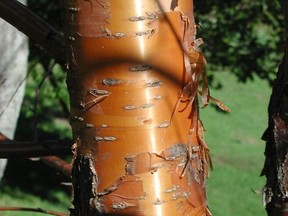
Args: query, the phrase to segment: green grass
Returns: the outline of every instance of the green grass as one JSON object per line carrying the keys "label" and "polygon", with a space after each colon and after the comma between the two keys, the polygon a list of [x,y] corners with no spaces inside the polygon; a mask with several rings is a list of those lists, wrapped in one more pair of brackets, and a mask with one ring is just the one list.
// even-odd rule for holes
{"label": "green grass", "polygon": [[[205,137],[210,149],[214,165],[214,171],[212,171],[208,181],[208,202],[213,215],[218,216],[261,216],[266,215],[262,202],[261,194],[255,194],[251,190],[261,190],[265,183],[265,177],[259,177],[264,161],[263,155],[265,144],[260,138],[267,125],[267,108],[271,90],[265,82],[259,79],[244,84],[238,83],[234,76],[228,73],[215,73],[216,79],[223,83],[223,88],[218,90],[211,90],[211,94],[222,101],[231,108],[231,113],[223,113],[211,105],[204,109],[201,109],[200,113],[206,130]],[[10,162],[5,177],[4,181],[0,186],[0,206],[16,206],[40,208],[63,212],[67,213],[70,206],[70,193],[68,188],[60,185],[60,183],[67,180],[54,170],[38,162],[33,162],[25,160],[15,160]],[[42,214],[19,212],[0,212],[0,216],[37,216]]]}
{"label": "green grass", "polygon": [[[61,174],[39,161],[30,161],[26,159],[18,159],[16,160],[10,160],[6,169],[4,178],[0,185],[0,206],[13,207],[39,208],[68,214],[68,210],[71,206],[70,201],[70,189],[66,186],[61,185],[61,182],[66,182],[70,180]],[[0,216],[39,216],[43,213],[7,211],[0,211]]]}
{"label": "green grass", "polygon": [[[44,210],[52,210],[57,212],[66,213],[68,214],[68,209],[69,205],[67,205],[67,199],[68,197],[62,192],[58,191],[54,191],[54,197],[58,197],[59,201],[46,200],[40,197],[35,196],[35,195],[23,192],[21,189],[8,187],[6,186],[2,192],[1,190],[1,195],[4,190],[4,193],[1,199],[0,204],[2,206],[9,207],[14,206],[19,207],[36,208],[40,208]],[[19,211],[6,211],[0,213],[1,216],[39,216],[44,214],[42,213],[31,212],[25,211],[27,212]]]}
{"label": "green grass", "polygon": [[271,90],[266,82],[257,78],[244,84],[237,82],[235,77],[227,72],[223,73],[216,73],[216,79],[223,83],[223,88],[219,90],[212,90],[211,95],[221,100],[230,107],[231,112],[226,114],[216,109],[212,106],[201,110],[201,116],[206,132],[205,137],[210,149],[214,166],[214,170],[208,180],[208,202],[211,210],[214,215],[219,216],[233,215],[234,216],[259,216],[266,215],[265,210],[262,204],[262,195],[253,193],[253,191],[260,191],[265,183],[265,178],[259,176],[264,162],[264,154],[265,143],[261,139],[262,134],[266,128],[267,124],[267,108]]}

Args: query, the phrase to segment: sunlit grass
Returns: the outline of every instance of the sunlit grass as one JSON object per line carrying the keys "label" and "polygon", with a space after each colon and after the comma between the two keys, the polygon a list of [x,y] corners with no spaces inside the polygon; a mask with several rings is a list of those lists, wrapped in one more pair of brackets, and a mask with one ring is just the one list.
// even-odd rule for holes
{"label": "sunlit grass", "polygon": [[253,191],[259,191],[265,185],[265,178],[260,176],[264,161],[264,153],[265,143],[261,139],[262,134],[267,126],[267,108],[271,92],[270,88],[266,82],[257,78],[244,84],[238,83],[233,75],[224,72],[216,74],[216,79],[221,81],[224,87],[219,90],[212,90],[212,95],[221,100],[231,108],[231,113],[225,113],[217,111],[212,107],[208,107],[201,111],[201,117],[206,129],[205,137],[210,149],[215,168],[208,180],[208,202],[213,215],[220,216],[232,215],[235,216],[262,216],[266,214],[262,202],[262,195],[253,193]]}
{"label": "sunlit grass", "polygon": [[[7,186],[3,186],[5,187],[1,189],[1,195],[0,204],[1,206],[10,207],[17,207],[36,208],[40,208],[44,210],[49,210],[57,212],[66,213],[68,214],[69,202],[66,201],[70,199],[65,193],[64,193],[60,191],[54,191],[55,195],[59,198],[59,201],[53,201],[44,199],[29,193],[25,192],[18,188],[12,188]],[[1,216],[39,216],[44,214],[42,213],[18,211],[4,211],[0,213]]]}

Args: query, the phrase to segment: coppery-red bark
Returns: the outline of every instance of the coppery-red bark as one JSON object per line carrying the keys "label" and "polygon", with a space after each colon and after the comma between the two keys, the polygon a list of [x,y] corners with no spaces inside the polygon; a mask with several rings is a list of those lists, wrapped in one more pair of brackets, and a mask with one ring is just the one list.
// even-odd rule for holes
{"label": "coppery-red bark", "polygon": [[[73,1],[67,0],[66,10],[67,39],[72,50],[69,65],[68,83],[71,102],[72,127],[75,139],[73,168],[72,172],[74,192],[74,208],[71,212],[72,216],[89,215],[206,215],[211,215],[206,202],[205,180],[209,173],[208,169],[210,162],[209,151],[203,137],[204,130],[198,115],[198,90],[201,77],[203,77],[203,87],[201,91],[203,106],[207,106],[210,97],[207,85],[205,70],[206,61],[198,47],[203,41],[195,38],[196,30],[193,14],[193,1],[141,0],[120,1],[116,0]],[[222,108],[227,109],[223,104],[218,103]]]}

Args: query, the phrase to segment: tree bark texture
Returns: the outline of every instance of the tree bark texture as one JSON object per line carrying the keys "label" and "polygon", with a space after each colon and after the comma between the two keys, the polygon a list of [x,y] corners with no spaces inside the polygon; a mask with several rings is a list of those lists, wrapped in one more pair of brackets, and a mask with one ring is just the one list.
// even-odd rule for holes
{"label": "tree bark texture", "polygon": [[288,216],[288,126],[288,84],[288,51],[287,47],[288,13],[287,1],[282,1],[283,8],[285,12],[286,43],[285,54],[278,70],[277,76],[274,82],[268,110],[269,119],[268,126],[262,138],[266,141],[265,157],[266,156],[265,164],[262,173],[268,178],[263,192],[264,196],[264,202],[266,205],[266,209],[269,216]]}
{"label": "tree bark texture", "polygon": [[[24,93],[25,86],[25,82],[21,82],[25,79],[27,69],[28,47],[28,42],[27,37],[12,26],[4,20],[0,19],[0,30],[1,28],[0,41],[1,41],[0,46],[1,53],[0,54],[0,123],[0,132],[10,139],[14,139],[14,133],[16,128]],[[0,159],[0,179],[2,178],[3,174],[6,164],[6,159]],[[22,0],[21,3],[26,3],[26,0]]]}
{"label": "tree bark texture", "polygon": [[[205,64],[205,59],[197,49],[202,40],[195,39],[196,31],[193,13],[193,1],[179,0],[125,0],[66,0],[66,35],[72,52],[69,56],[69,72],[67,80],[71,103],[72,126],[75,143],[72,175],[74,191],[74,209],[70,211],[72,216],[95,215],[164,215],[211,215],[206,204],[205,180],[208,175],[208,168],[210,161],[209,152],[203,138],[204,130],[198,116],[198,101],[197,97],[199,80]],[[207,104],[209,95],[204,74],[202,95],[203,103]]]}

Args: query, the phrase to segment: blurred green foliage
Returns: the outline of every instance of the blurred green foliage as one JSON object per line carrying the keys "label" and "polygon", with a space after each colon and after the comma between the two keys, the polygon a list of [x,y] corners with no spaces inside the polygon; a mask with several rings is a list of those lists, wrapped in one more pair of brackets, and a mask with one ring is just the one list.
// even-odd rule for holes
{"label": "blurred green foliage", "polygon": [[196,15],[200,23],[198,35],[203,38],[206,43],[203,46],[203,50],[208,62],[210,70],[226,70],[230,71],[237,76],[238,80],[244,82],[248,79],[253,79],[253,74],[257,74],[261,78],[267,80],[270,84],[274,77],[283,52],[281,46],[284,39],[284,18],[280,2],[275,0],[263,0],[259,1],[243,0],[238,1],[234,0],[230,1],[222,0],[215,1],[211,0],[194,1]]}
{"label": "blurred green foliage", "polygon": [[27,82],[26,89],[16,133],[16,139],[20,140],[49,139],[62,139],[71,137],[71,132],[69,123],[68,104],[69,104],[68,95],[65,79],[66,79],[66,75],[58,65],[54,65],[53,60],[46,68],[36,60],[31,60],[26,81]]}

